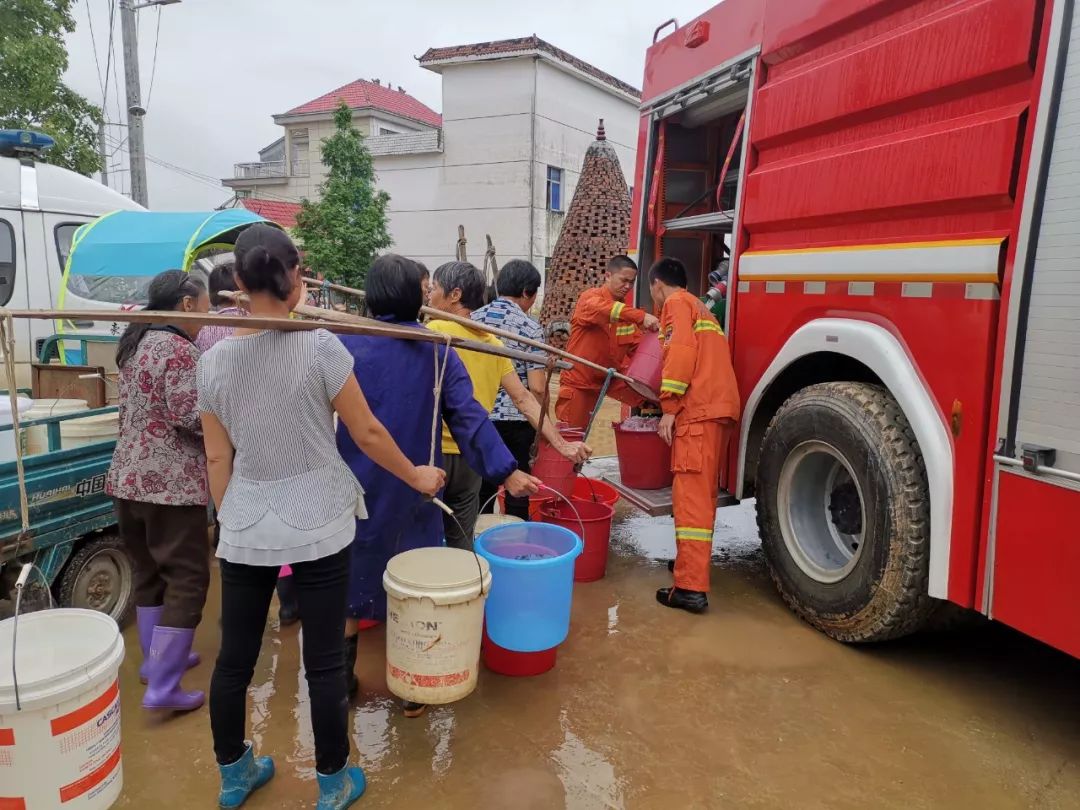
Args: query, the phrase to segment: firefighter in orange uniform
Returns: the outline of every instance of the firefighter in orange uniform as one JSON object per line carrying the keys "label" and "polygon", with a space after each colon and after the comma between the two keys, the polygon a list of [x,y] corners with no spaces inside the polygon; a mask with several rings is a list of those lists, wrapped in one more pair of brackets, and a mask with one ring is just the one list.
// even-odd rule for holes
{"label": "firefighter in orange uniform", "polygon": [[[655,332],[659,326],[657,318],[643,310],[630,307],[623,301],[637,278],[637,265],[626,255],[618,255],[608,261],[604,285],[584,291],[577,301],[571,323],[571,332],[566,351],[608,368],[620,369],[641,338],[642,329]],[[572,427],[585,427],[596,404],[605,377],[604,373],[575,364],[572,369],[562,372],[556,408],[556,417]],[[618,379],[609,386],[607,395],[632,406],[640,406],[644,399]]]}
{"label": "firefighter in orange uniform", "polygon": [[686,267],[678,259],[660,258],[649,271],[650,288],[654,305],[661,309],[661,333],[665,349],[661,389],[662,416],[659,433],[672,446],[673,494],[677,555],[673,565],[674,587],[658,589],[657,598],[664,605],[699,613],[707,608],[712,544],[720,466],[740,412],[740,401],[726,337],[715,317],[698,298],[687,291]]}

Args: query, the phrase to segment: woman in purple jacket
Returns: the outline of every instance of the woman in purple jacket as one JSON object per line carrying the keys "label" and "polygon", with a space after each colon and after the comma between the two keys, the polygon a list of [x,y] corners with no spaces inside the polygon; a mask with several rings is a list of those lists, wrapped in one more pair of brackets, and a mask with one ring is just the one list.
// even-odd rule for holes
{"label": "woman in purple jacket", "polygon": [[[353,356],[355,374],[373,413],[396,438],[405,455],[416,464],[428,464],[431,451],[437,354],[439,367],[446,365],[439,404],[440,414],[459,446],[467,463],[487,480],[500,483],[516,496],[536,493],[540,481],[520,471],[484,409],[474,398],[472,383],[456,352],[430,343],[345,334],[340,339]],[[386,598],[381,579],[389,558],[410,549],[442,545],[443,531],[442,512],[432,503],[378,467],[358,449],[345,429],[338,427],[337,448],[365,490],[368,520],[357,521],[357,533],[352,548],[345,660],[351,695],[358,687],[354,672],[357,650],[357,621],[363,619],[385,620]],[[418,319],[423,299],[421,271],[414,261],[390,253],[374,261],[366,280],[366,302],[372,317],[396,325],[422,329]],[[442,464],[440,432],[435,433],[435,466]],[[423,711],[423,705],[406,703],[406,716],[416,716]]]}

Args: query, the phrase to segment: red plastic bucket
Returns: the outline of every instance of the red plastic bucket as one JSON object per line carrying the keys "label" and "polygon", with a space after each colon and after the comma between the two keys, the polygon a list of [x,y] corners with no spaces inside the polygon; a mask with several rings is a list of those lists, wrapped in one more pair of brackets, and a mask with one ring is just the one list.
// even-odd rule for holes
{"label": "red plastic bucket", "polygon": [[542,674],[550,670],[555,666],[558,647],[538,652],[514,652],[496,644],[488,637],[485,626],[483,635],[482,658],[488,669],[499,674],[514,677],[527,677]]}
{"label": "red plastic bucket", "polygon": [[531,469],[531,474],[540,479],[551,490],[565,497],[569,498],[572,492],[577,473],[574,462],[565,458],[546,442],[542,441],[537,458]]}
{"label": "red plastic bucket", "polygon": [[[528,517],[529,521],[539,521],[543,505],[551,501],[554,496],[548,492],[544,491],[535,495],[529,496]],[[500,488],[498,492],[498,500],[501,510],[505,515],[506,511],[505,499],[506,497],[504,488]]]}
{"label": "red plastic bucket", "polygon": [[671,447],[655,432],[630,431],[622,429],[621,424],[615,423],[613,426],[621,480],[624,485],[637,489],[651,490],[669,487],[674,482],[671,461]]}
{"label": "red plastic bucket", "polygon": [[575,482],[571,496],[573,500],[595,501],[613,507],[621,497],[616,489],[606,482],[580,475]]}
{"label": "red plastic bucket", "polygon": [[567,528],[580,537],[585,548],[575,563],[574,582],[589,582],[599,580],[605,575],[609,549],[611,528],[614,509],[609,505],[589,500],[571,498],[571,504],[555,500],[543,507],[543,521]]}
{"label": "red plastic bucket", "polygon": [[655,402],[659,401],[659,392],[661,385],[663,361],[663,348],[658,334],[646,333],[635,350],[627,367],[626,374],[638,383],[630,385],[639,393]]}

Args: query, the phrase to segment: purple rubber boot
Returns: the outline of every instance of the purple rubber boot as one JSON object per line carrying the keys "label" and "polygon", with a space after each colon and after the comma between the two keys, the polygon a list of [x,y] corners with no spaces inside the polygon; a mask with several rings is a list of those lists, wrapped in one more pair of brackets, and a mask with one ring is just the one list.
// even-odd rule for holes
{"label": "purple rubber boot", "polygon": [[180,685],[180,680],[186,670],[195,629],[175,628],[156,626],[153,631],[149,654],[149,683],[143,698],[142,707],[148,709],[166,709],[180,711],[188,711],[199,708],[204,702],[204,693],[200,691],[184,691]]}
{"label": "purple rubber boot", "polygon": [[[143,659],[139,672],[140,682],[145,685],[148,681],[148,667],[150,647],[154,628],[159,622],[164,610],[163,605],[153,607],[137,607],[137,628],[139,641],[142,652]],[[196,667],[201,661],[201,656],[194,651],[189,654],[187,668]]]}

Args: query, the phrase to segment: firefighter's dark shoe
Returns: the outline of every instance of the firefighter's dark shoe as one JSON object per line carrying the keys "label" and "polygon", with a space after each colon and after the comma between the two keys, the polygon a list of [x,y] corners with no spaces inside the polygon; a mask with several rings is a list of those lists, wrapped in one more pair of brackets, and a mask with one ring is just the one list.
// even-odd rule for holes
{"label": "firefighter's dark shoe", "polygon": [[667,567],[668,571],[673,573],[675,568],[675,565],[676,561],[674,560],[669,560],[667,563]]}
{"label": "firefighter's dark shoe", "polygon": [[668,607],[682,609],[692,613],[702,613],[708,608],[708,599],[706,593],[672,587],[659,589],[656,595],[657,601]]}

